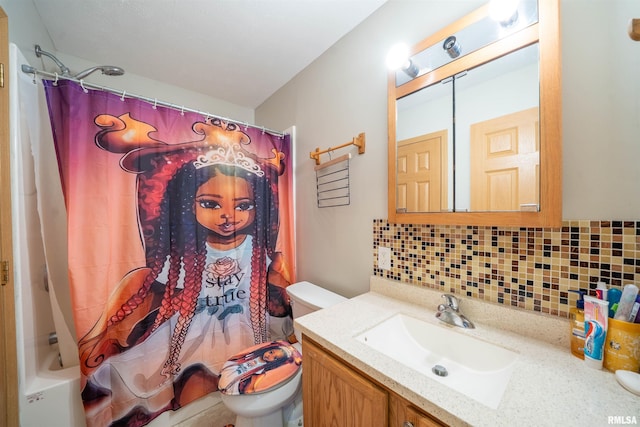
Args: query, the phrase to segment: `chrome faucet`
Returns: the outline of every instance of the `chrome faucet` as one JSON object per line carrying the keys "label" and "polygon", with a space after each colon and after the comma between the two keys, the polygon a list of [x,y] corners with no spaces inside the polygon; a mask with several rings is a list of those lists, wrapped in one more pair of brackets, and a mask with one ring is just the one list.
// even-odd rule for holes
{"label": "chrome faucet", "polygon": [[461,313],[459,311],[459,303],[456,297],[451,294],[443,294],[442,297],[446,299],[446,304],[440,304],[437,309],[436,318],[448,324],[468,329],[472,329],[475,328],[474,324]]}

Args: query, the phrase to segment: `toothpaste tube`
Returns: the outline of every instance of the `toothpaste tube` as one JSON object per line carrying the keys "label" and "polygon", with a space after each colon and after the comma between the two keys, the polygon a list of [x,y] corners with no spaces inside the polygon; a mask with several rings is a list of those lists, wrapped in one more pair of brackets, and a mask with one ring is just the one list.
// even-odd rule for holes
{"label": "toothpaste tube", "polygon": [[603,365],[604,348],[608,322],[608,302],[600,299],[589,296],[584,296],[585,335],[585,343],[584,347],[585,357],[585,362],[589,366],[595,369],[601,369]]}

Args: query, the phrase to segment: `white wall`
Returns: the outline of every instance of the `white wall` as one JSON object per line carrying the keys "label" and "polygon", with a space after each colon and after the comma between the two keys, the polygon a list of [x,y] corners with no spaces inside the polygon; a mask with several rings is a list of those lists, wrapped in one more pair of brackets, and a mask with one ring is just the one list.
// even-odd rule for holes
{"label": "white wall", "polygon": [[[481,1],[425,1],[391,0],[255,110],[257,121],[273,128],[281,128],[294,123],[297,127],[297,189],[298,279],[316,282],[348,297],[368,290],[368,278],[373,273],[372,218],[387,218],[387,125],[385,55],[392,43],[403,40],[413,44],[480,5]],[[629,18],[640,18],[640,0],[562,0],[563,98],[563,215],[565,219],[640,219],[640,55],[640,42],[633,42],[626,34]],[[315,176],[308,152],[348,141],[360,132],[367,132],[367,152],[352,159],[352,204],[346,207],[318,209],[315,203]]]}
{"label": "white wall", "polygon": [[36,57],[33,49],[35,44],[40,44],[43,49],[49,51],[53,51],[53,43],[42,23],[39,15],[32,1],[33,0],[0,0],[0,5],[9,17],[9,40],[18,46],[21,51],[23,51],[28,61],[35,60]]}
{"label": "white wall", "polygon": [[[119,90],[125,90],[129,94],[134,94],[200,111],[246,123],[254,123],[254,110],[250,108],[239,106],[226,101],[210,97],[197,92],[187,90],[138,75],[130,73],[125,72],[124,76],[104,76],[99,72],[89,75],[85,80],[103,86]],[[91,62],[57,51],[54,55],[74,72],[78,72],[96,65]],[[52,61],[48,61],[48,57],[42,60],[38,59],[34,65],[38,68],[54,72],[58,71]]]}
{"label": "white wall", "polygon": [[640,18],[640,0],[563,0],[563,37],[563,130],[564,142],[563,165],[563,214],[566,219],[640,219],[640,43],[629,39],[627,32],[630,18]]}

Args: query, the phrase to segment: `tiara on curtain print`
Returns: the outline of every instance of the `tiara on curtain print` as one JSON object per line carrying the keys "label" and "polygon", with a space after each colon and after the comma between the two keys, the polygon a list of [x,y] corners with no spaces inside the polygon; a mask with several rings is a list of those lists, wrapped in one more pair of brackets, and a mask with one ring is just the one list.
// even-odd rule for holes
{"label": "tiara on curtain print", "polygon": [[241,168],[260,177],[264,176],[264,172],[256,162],[255,160],[245,155],[237,144],[230,145],[226,145],[215,148],[202,155],[198,156],[194,163],[195,168],[198,169],[214,165],[227,165]]}

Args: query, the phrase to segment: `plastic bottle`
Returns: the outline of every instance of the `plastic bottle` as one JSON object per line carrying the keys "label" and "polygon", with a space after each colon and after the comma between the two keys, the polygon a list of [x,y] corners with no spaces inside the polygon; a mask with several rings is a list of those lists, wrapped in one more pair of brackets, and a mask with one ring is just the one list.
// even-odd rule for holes
{"label": "plastic bottle", "polygon": [[596,292],[597,296],[599,299],[607,301],[608,299],[608,291],[606,283],[602,281],[598,281],[597,283]]}
{"label": "plastic bottle", "polygon": [[574,292],[580,295],[576,302],[576,306],[571,308],[569,312],[570,324],[570,341],[571,353],[575,356],[581,359],[584,359],[585,328],[584,317],[584,300],[583,298],[586,292],[581,290],[571,290],[568,292]]}
{"label": "plastic bottle", "polygon": [[637,296],[629,317],[629,322],[634,323],[639,323],[638,321],[640,314],[640,294]]}
{"label": "plastic bottle", "polygon": [[[633,322],[634,323],[640,323],[640,309],[639,309]],[[640,295],[638,295],[636,299],[636,304],[639,305],[640,305]],[[635,308],[635,305],[634,306]]]}
{"label": "plastic bottle", "polygon": [[613,318],[617,309],[621,295],[622,291],[616,288],[612,288],[608,290],[607,298],[609,305],[609,317]]}

